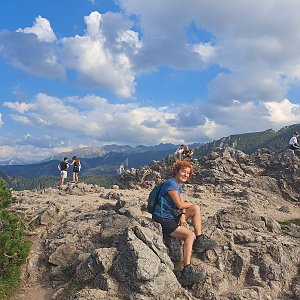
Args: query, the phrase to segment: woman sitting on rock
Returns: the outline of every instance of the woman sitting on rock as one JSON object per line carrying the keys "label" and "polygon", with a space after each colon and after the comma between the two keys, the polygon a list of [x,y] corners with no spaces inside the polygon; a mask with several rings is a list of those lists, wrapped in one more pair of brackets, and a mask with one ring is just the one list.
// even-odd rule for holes
{"label": "woman sitting on rock", "polygon": [[[169,235],[175,238],[179,238],[184,240],[183,249],[183,261],[184,267],[181,274],[181,279],[182,285],[187,286],[200,281],[205,277],[204,273],[195,271],[191,265],[192,249],[196,252],[202,252],[208,249],[214,249],[218,244],[214,241],[209,239],[204,235],[202,233],[201,214],[199,205],[184,201],[182,194],[182,184],[186,183],[191,177],[193,173],[192,164],[188,161],[176,161],[173,166],[173,177],[165,182],[160,190],[158,202],[153,213],[153,220],[161,224],[164,235]],[[194,231],[191,230],[186,227],[186,223],[190,218]]]}

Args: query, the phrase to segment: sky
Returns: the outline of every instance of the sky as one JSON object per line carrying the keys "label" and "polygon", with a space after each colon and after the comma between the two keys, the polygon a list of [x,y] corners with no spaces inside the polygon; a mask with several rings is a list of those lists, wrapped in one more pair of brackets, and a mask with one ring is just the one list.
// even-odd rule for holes
{"label": "sky", "polygon": [[180,143],[207,142],[233,134],[266,130],[270,128],[277,130],[285,126],[300,122],[300,33],[300,0],[270,0],[266,1],[250,0],[100,0],[2,0],[0,12],[0,161],[10,160],[39,161],[54,154],[89,146],[96,147],[108,144],[129,145],[153,145],[161,143]]}

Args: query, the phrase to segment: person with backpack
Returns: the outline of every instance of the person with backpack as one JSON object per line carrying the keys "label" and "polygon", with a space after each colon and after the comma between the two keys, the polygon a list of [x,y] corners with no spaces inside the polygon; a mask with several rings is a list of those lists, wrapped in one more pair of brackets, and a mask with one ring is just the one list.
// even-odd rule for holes
{"label": "person with backpack", "polygon": [[[164,237],[165,236],[170,236],[176,238],[183,239],[183,269],[181,273],[181,282],[183,286],[188,286],[194,283],[198,283],[205,278],[205,272],[198,272],[192,267],[191,262],[192,251],[200,253],[206,250],[216,248],[217,244],[216,242],[210,239],[202,233],[201,215],[199,205],[193,203],[188,201],[184,201],[182,193],[182,185],[188,181],[193,176],[193,171],[191,163],[185,160],[181,161],[178,160],[174,163],[172,168],[173,172],[173,177],[165,182],[159,188],[157,199],[155,203],[152,215],[153,220],[161,224]],[[194,230],[187,228],[185,223],[190,219]]]}
{"label": "person with backpack", "polygon": [[64,183],[64,181],[67,177],[67,173],[69,166],[68,158],[66,157],[64,157],[64,160],[58,164],[58,168],[60,171],[60,179],[59,186],[62,187]]}
{"label": "person with backpack", "polygon": [[79,180],[78,175],[78,174],[81,169],[81,165],[80,160],[76,157],[78,156],[74,156],[72,157],[72,161],[71,165],[73,165],[72,182],[74,183],[78,183]]}

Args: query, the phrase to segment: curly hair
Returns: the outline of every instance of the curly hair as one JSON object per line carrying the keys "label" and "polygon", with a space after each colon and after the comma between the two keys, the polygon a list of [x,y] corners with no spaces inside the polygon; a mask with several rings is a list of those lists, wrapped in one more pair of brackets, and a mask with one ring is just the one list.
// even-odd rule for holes
{"label": "curly hair", "polygon": [[189,180],[192,177],[193,173],[193,168],[191,163],[189,162],[191,161],[182,160],[184,161],[178,160],[173,164],[172,168],[173,174],[173,176],[177,176],[176,175],[180,168],[181,169],[190,168]]}

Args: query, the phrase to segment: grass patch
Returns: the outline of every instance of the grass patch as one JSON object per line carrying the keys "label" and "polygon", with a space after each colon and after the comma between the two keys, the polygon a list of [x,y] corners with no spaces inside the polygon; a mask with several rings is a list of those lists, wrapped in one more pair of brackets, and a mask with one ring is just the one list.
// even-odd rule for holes
{"label": "grass patch", "polygon": [[76,266],[72,265],[68,266],[66,266],[62,268],[63,275],[64,274],[69,278],[67,279],[71,279],[75,273],[76,271]]}
{"label": "grass patch", "polygon": [[90,280],[88,281],[81,281],[74,279],[72,279],[69,283],[67,287],[65,287],[62,295],[62,299],[68,298],[88,286],[91,282]]}
{"label": "grass patch", "polygon": [[68,265],[70,266],[65,266],[62,270],[62,271],[67,278],[68,278],[69,284],[65,287],[62,295],[62,299],[68,298],[72,295],[81,290],[91,283],[91,280],[85,281],[81,281],[78,279],[74,278],[74,275],[76,271],[76,266],[74,265]]}
{"label": "grass patch", "polygon": [[0,299],[8,299],[13,296],[18,289],[21,273],[21,271],[19,267],[15,265],[14,265],[7,269],[7,270],[9,274],[8,278],[4,277],[0,277]]}
{"label": "grass patch", "polygon": [[295,224],[299,226],[300,226],[300,218],[294,218],[296,219],[291,219],[283,221],[278,221],[279,224],[284,225],[288,225]]}
{"label": "grass patch", "polygon": [[64,293],[67,295],[72,295],[81,290],[85,287],[87,283],[83,282],[75,281],[77,280],[72,280],[68,286],[64,289]]}
{"label": "grass patch", "polygon": [[30,250],[30,242],[24,231],[24,217],[16,213],[14,213],[8,210],[9,205],[15,201],[11,194],[11,190],[7,188],[1,180],[0,183],[0,299],[9,299],[17,290],[20,282],[21,268],[25,262]]}

